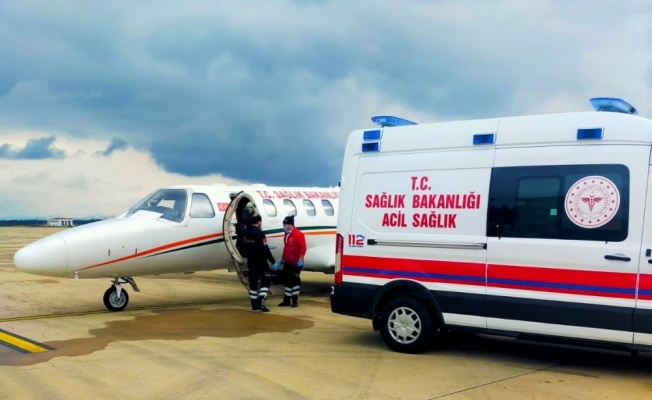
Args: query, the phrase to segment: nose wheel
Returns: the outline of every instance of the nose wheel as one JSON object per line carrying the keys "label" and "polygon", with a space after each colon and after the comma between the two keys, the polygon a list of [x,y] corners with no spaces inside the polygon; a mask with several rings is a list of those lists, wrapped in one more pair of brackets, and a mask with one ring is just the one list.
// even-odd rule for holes
{"label": "nose wheel", "polygon": [[113,284],[108,288],[104,294],[103,299],[104,304],[108,310],[115,312],[118,311],[122,311],[128,305],[129,299],[128,292],[120,286],[123,283],[129,283],[136,292],[140,292],[132,277],[125,277],[119,278],[115,277],[113,281]]}
{"label": "nose wheel", "polygon": [[128,292],[120,287],[118,290],[115,286],[111,286],[111,287],[107,289],[103,297],[104,305],[111,311],[121,311],[127,306],[129,299]]}

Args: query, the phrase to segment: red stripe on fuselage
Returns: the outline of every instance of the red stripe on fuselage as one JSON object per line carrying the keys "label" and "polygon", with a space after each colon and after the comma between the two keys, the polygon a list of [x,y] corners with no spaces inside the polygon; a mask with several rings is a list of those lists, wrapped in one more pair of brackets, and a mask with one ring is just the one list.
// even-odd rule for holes
{"label": "red stripe on fuselage", "polygon": [[[314,236],[327,235],[331,235],[335,236],[336,232],[335,230],[331,230],[327,231],[307,232],[303,232],[305,236]],[[278,234],[273,234],[266,236],[268,239],[283,238],[284,238],[285,234],[286,233],[282,233]]]}
{"label": "red stripe on fuselage", "polygon": [[223,236],[222,233],[217,233],[183,240],[181,241],[175,242],[161,246],[135,254],[109,261],[89,266],[82,268],[76,270],[79,271],[85,270],[116,263],[133,259],[140,258],[146,256],[165,250],[171,249],[176,247],[194,243],[203,241],[205,240],[218,238]]}

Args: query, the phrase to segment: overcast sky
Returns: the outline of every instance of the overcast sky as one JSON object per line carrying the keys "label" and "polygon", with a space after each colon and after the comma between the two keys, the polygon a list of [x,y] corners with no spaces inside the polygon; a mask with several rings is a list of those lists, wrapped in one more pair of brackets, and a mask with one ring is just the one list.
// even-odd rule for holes
{"label": "overcast sky", "polygon": [[189,182],[253,182],[274,185],[337,185],[345,140],[350,130],[371,127],[370,116],[388,113],[421,122],[591,110],[588,98],[599,96],[622,97],[635,106],[643,117],[652,118],[652,2],[648,0],[597,1],[593,0],[478,0],[422,1],[280,0],[106,1],[0,1],[0,217],[116,215],[159,186]]}

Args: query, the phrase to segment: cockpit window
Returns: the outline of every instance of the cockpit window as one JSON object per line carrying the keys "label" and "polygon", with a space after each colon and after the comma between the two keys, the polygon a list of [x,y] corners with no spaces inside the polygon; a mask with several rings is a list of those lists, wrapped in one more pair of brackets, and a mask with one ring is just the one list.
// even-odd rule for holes
{"label": "cockpit window", "polygon": [[128,217],[141,210],[146,211],[155,212],[161,214],[160,218],[176,222],[181,222],[185,217],[187,205],[187,195],[185,189],[162,189],[155,192],[148,197],[138,203],[127,212],[125,216]]}

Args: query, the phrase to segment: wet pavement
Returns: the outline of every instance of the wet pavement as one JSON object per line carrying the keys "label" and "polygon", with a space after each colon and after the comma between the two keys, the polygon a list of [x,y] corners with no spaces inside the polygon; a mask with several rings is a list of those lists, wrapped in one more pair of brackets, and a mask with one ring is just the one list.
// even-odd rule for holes
{"label": "wet pavement", "polygon": [[[135,278],[142,292],[130,292],[130,304],[124,312],[112,313],[105,310],[101,298],[109,284],[108,280],[73,280],[32,276],[17,271],[11,262],[13,253],[20,245],[55,230],[30,228],[0,228],[0,329],[44,345],[52,350],[26,354],[0,345],[0,399],[302,399],[652,399],[652,356],[646,353],[634,358],[625,353],[535,343],[478,335],[454,335],[443,345],[423,355],[403,355],[388,350],[366,320],[331,314],[328,296],[332,276],[303,273],[304,291],[299,309],[279,308],[280,295],[269,299],[270,314],[250,311],[247,293],[234,274],[223,271]],[[276,285],[273,292],[280,294],[282,289]]]}

